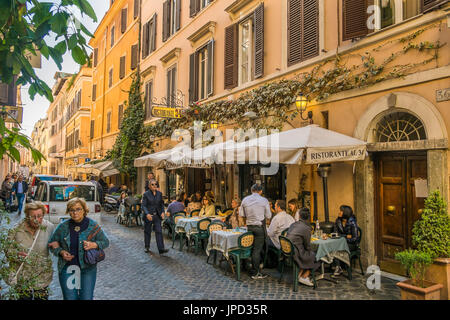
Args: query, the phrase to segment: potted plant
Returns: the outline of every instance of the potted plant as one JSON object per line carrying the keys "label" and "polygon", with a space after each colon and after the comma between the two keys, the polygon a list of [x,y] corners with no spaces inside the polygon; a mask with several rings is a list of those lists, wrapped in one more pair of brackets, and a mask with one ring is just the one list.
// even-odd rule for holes
{"label": "potted plant", "polygon": [[420,218],[414,225],[412,233],[413,244],[419,251],[426,252],[431,256],[433,262],[426,271],[425,275],[425,279],[432,282],[442,284],[443,288],[441,292],[441,299],[445,300],[449,300],[450,272],[450,218],[447,210],[447,206],[439,191],[435,191],[425,200],[425,207]]}
{"label": "potted plant", "polygon": [[401,290],[401,295],[403,300],[440,300],[440,292],[443,287],[442,284],[438,284],[425,280],[425,273],[428,266],[432,264],[433,261],[429,253],[416,250],[409,249],[404,251],[396,253],[395,257],[406,269],[411,278],[402,282],[397,283],[397,285]]}

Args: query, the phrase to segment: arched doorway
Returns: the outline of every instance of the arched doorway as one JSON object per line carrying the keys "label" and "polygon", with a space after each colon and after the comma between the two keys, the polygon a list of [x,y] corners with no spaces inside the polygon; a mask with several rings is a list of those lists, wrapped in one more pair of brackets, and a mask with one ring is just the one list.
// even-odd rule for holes
{"label": "arched doorway", "polygon": [[425,182],[426,191],[438,189],[447,197],[448,187],[447,154],[448,147],[447,132],[442,117],[432,103],[413,93],[397,92],[382,97],[375,101],[360,118],[354,134],[355,137],[367,141],[370,156],[363,163],[357,164],[355,190],[355,211],[360,213],[359,221],[363,230],[363,251],[369,264],[379,265],[382,270],[399,274],[404,272],[395,258],[395,253],[412,246],[412,230],[414,223],[419,217],[424,204],[423,195],[416,194],[416,187]]}

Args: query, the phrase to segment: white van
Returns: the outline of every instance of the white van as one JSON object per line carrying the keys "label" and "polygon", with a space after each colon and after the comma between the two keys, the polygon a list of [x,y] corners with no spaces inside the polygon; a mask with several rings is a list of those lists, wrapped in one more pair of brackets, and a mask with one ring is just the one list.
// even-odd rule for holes
{"label": "white van", "polygon": [[41,181],[36,191],[34,201],[39,201],[43,202],[47,209],[47,213],[44,218],[55,224],[57,224],[71,217],[66,213],[67,203],[70,199],[77,197],[86,199],[89,211],[88,217],[100,223],[101,217],[101,206],[98,200],[98,194],[96,185],[90,182],[66,181]]}

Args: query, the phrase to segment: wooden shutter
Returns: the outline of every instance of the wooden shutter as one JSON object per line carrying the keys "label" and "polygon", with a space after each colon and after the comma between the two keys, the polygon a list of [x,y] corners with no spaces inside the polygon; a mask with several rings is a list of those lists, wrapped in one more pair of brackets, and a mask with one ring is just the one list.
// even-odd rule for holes
{"label": "wooden shutter", "polygon": [[123,117],[123,111],[124,107],[123,105],[119,105],[118,110],[118,128],[120,129],[122,123]]}
{"label": "wooden shutter", "polygon": [[91,120],[90,125],[90,138],[92,139],[94,136],[94,130],[95,124],[95,120]]}
{"label": "wooden shutter", "polygon": [[136,69],[138,62],[138,45],[136,44],[131,47],[131,68],[132,70]]}
{"label": "wooden shutter", "polygon": [[148,23],[144,24],[142,32],[143,33],[142,48],[142,58],[144,58],[148,56],[149,48],[149,30],[150,22],[146,22]]}
{"label": "wooden shutter", "polygon": [[111,129],[111,112],[108,112],[107,115],[107,133],[109,133]]}
{"label": "wooden shutter", "polygon": [[254,52],[255,56],[254,57],[254,78],[261,78],[264,74],[264,3],[263,3],[255,9],[254,14],[254,47],[255,45]]}
{"label": "wooden shutter", "polygon": [[190,16],[191,18],[195,16],[200,10],[200,1],[202,0],[190,0]]}
{"label": "wooden shutter", "polygon": [[445,3],[449,0],[421,0],[422,10],[422,12],[425,12],[430,11],[441,4]]}
{"label": "wooden shutter", "polygon": [[119,76],[121,80],[122,79],[125,77],[126,69],[126,58],[127,57],[124,56],[120,57],[120,72]]}
{"label": "wooden shutter", "polygon": [[156,44],[157,26],[157,15],[156,13],[153,17],[153,21],[151,26],[152,26],[151,30],[148,31],[152,33],[152,35],[153,35],[151,39],[152,39],[151,43],[149,44],[150,46],[150,52],[152,52],[156,50]]}
{"label": "wooden shutter", "polygon": [[140,4],[140,0],[134,0],[134,19],[136,19],[139,15]]}
{"label": "wooden shutter", "polygon": [[319,5],[318,0],[303,0],[303,33],[302,31],[303,39],[303,43],[302,47],[303,53],[303,61],[319,55]]}
{"label": "wooden shutter", "polygon": [[94,67],[97,67],[98,59],[98,48],[95,48],[94,50],[93,61]]}
{"label": "wooden shutter", "polygon": [[126,32],[127,26],[127,8],[123,8],[121,12],[121,30],[122,34]]}
{"label": "wooden shutter", "polygon": [[163,3],[163,42],[164,42],[168,39],[169,35],[170,27],[170,1],[167,1]]}
{"label": "wooden shutter", "polygon": [[208,59],[207,76],[207,96],[209,97],[213,95],[214,91],[214,52],[215,42],[216,41],[212,40],[208,43],[207,48]]}
{"label": "wooden shutter", "polygon": [[197,87],[196,85],[197,83],[195,65],[196,65],[195,60],[197,56],[196,53],[194,53],[190,55],[190,61],[189,82],[189,104],[191,104],[197,101]]}
{"label": "wooden shutter", "polygon": [[368,16],[367,12],[368,4],[368,0],[343,0],[343,40],[349,40],[355,38],[364,36],[368,34],[368,29],[367,24]]}
{"label": "wooden shutter", "polygon": [[152,105],[152,88],[153,84],[152,81],[150,81],[146,83],[145,88],[145,117],[146,119],[150,119],[152,115],[151,113]]}
{"label": "wooden shutter", "polygon": [[92,88],[92,101],[96,101],[97,86],[95,83]]}
{"label": "wooden shutter", "polygon": [[181,24],[181,0],[177,0],[176,3],[176,18],[175,16],[176,22],[176,31],[180,30]]}
{"label": "wooden shutter", "polygon": [[224,58],[225,64],[224,69],[224,89],[232,89],[238,85],[238,23],[230,26],[225,29],[225,49]]}
{"label": "wooden shutter", "polygon": [[80,89],[78,93],[78,107],[79,109],[82,105],[82,89]]}

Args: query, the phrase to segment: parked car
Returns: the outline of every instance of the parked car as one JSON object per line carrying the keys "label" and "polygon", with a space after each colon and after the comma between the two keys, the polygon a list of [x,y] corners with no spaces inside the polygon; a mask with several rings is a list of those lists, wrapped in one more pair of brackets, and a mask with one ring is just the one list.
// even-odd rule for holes
{"label": "parked car", "polygon": [[34,200],[43,202],[47,209],[47,213],[44,218],[55,224],[57,224],[71,217],[66,213],[67,202],[71,199],[76,197],[83,198],[86,200],[89,210],[88,217],[100,223],[101,217],[101,206],[99,201],[99,197],[96,185],[90,182],[66,181],[41,181],[36,192]]}
{"label": "parked car", "polygon": [[31,201],[34,197],[36,193],[36,190],[38,186],[41,181],[67,181],[68,179],[63,176],[59,175],[36,174],[35,174],[30,178],[29,184],[29,188],[27,196],[27,200]]}

